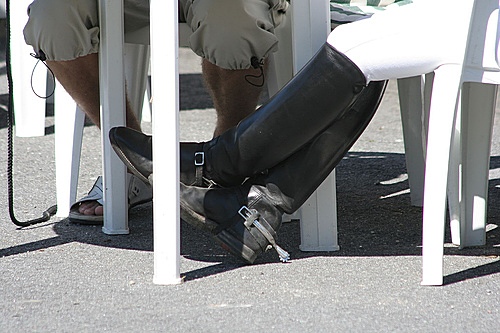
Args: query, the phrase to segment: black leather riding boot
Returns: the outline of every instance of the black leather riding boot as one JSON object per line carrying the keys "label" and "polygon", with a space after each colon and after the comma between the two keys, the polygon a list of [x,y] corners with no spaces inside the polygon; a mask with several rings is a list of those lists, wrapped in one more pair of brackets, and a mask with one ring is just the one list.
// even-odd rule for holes
{"label": "black leather riding boot", "polygon": [[[202,176],[222,186],[232,186],[241,184],[244,179],[276,165],[299,149],[335,120],[341,117],[349,108],[366,85],[366,79],[357,66],[341,53],[326,43],[300,72],[273,97],[236,126],[210,141],[196,144],[181,144],[181,181],[187,185],[196,184],[200,187]],[[149,178],[152,168],[152,163],[140,158],[141,153],[138,146],[149,144],[147,136],[139,144],[131,143],[126,133],[132,130],[121,129],[111,129],[110,140],[117,153],[134,166],[136,158],[140,165],[139,169],[145,170],[144,178]],[[150,147],[144,150],[150,151]]]}
{"label": "black leather riding boot", "polygon": [[211,232],[224,248],[248,263],[253,263],[257,256],[272,246],[277,250],[282,261],[288,261],[288,254],[276,244],[276,233],[280,227],[283,212],[292,213],[298,209],[332,171],[358,138],[371,120],[381,100],[387,82],[371,82],[361,94],[353,106],[301,148],[283,161],[261,174],[248,179],[240,186],[228,188],[204,188],[181,185],[181,216],[187,222]]}
{"label": "black leather riding boot", "polygon": [[[152,143],[152,136],[143,133],[127,127],[115,127],[110,129],[109,136],[112,147],[120,158],[134,174],[143,181],[152,185],[153,181],[153,166]],[[180,181],[187,185],[194,185],[207,187],[212,184],[207,178],[203,177],[204,154],[200,153],[205,143],[193,142],[180,142]]]}

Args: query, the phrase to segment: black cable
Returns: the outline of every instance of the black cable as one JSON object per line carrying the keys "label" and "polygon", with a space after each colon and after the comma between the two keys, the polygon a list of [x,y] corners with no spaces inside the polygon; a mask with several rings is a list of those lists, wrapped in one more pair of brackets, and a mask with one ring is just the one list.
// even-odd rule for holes
{"label": "black cable", "polygon": [[[263,60],[259,60],[257,57],[253,56],[251,59],[251,66],[255,69],[260,69],[260,74],[258,75],[251,75],[249,74],[245,75],[245,80],[250,84],[257,87],[261,87],[264,85],[265,81],[265,77],[264,70],[263,71],[264,64]],[[261,78],[261,83],[254,83],[248,78],[252,78],[257,79]]]}
{"label": "black cable", "polygon": [[49,208],[42,213],[42,217],[22,222],[15,217],[14,210],[13,187],[13,130],[14,108],[13,87],[13,83],[11,69],[11,58],[10,41],[11,37],[10,20],[10,0],[6,0],[6,25],[7,29],[6,38],[6,61],[8,85],[9,90],[7,119],[8,127],[8,163],[7,167],[8,181],[9,214],[11,219],[14,224],[20,227],[24,227],[48,221],[57,211],[57,206],[55,205]]}
{"label": "black cable", "polygon": [[[55,90],[55,76],[53,72],[50,68],[45,62],[46,61],[46,57],[45,53],[41,50],[39,50],[38,53],[30,53],[31,56],[38,60],[33,69],[32,72],[30,81],[32,90],[34,94],[38,97],[42,99],[47,99],[51,97],[54,94]],[[50,73],[51,74],[52,82],[52,86],[53,88],[50,94],[46,95],[47,96],[42,96],[37,93],[33,85],[33,79],[35,71],[40,61],[41,62],[42,62]]]}

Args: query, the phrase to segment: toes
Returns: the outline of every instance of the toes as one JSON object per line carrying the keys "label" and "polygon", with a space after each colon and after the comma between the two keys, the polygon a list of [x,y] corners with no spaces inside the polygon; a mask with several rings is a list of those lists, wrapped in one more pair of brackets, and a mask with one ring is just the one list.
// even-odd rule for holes
{"label": "toes", "polygon": [[99,206],[95,207],[94,215],[102,216],[103,214],[103,206],[99,204],[97,205]]}
{"label": "toes", "polygon": [[103,215],[103,207],[96,201],[91,201],[87,202],[82,202],[78,210],[81,214],[88,215]]}

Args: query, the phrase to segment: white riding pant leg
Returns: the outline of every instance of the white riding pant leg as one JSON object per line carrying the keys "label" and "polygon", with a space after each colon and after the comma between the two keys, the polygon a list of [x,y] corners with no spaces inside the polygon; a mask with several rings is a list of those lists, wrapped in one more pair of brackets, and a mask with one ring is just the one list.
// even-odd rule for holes
{"label": "white riding pant leg", "polygon": [[452,0],[415,0],[414,3],[375,14],[370,18],[337,27],[329,36],[327,42],[352,60],[366,76],[368,82],[409,77],[431,72],[443,64],[462,63],[465,38],[468,26],[469,12],[465,9],[471,4],[473,0],[463,0],[459,2]]}

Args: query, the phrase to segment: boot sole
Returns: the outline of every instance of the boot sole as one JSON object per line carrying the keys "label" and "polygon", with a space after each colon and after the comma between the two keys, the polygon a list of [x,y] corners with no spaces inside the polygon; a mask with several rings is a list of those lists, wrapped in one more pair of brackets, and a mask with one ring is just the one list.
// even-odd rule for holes
{"label": "boot sole", "polygon": [[124,155],[120,147],[113,144],[111,144],[114,149],[115,152],[120,159],[127,167],[132,173],[145,183],[147,184],[149,183],[152,187],[152,173],[149,177],[151,180],[150,180],[143,175],[142,173],[138,171],[134,165],[130,162],[126,155]]}
{"label": "boot sole", "polygon": [[229,252],[240,259],[249,264],[253,264],[257,257],[257,253],[240,241],[233,236],[229,232],[225,230],[214,236],[214,239],[220,244],[222,248]]}
{"label": "boot sole", "polygon": [[[242,260],[246,263],[251,264],[254,262],[258,255],[257,253],[238,239],[234,237],[231,233],[226,230],[224,230],[219,233],[212,236],[220,244],[222,248],[229,252],[236,257]],[[197,228],[212,233],[218,225],[218,224],[195,212],[181,202],[180,205],[181,217],[184,221]]]}

